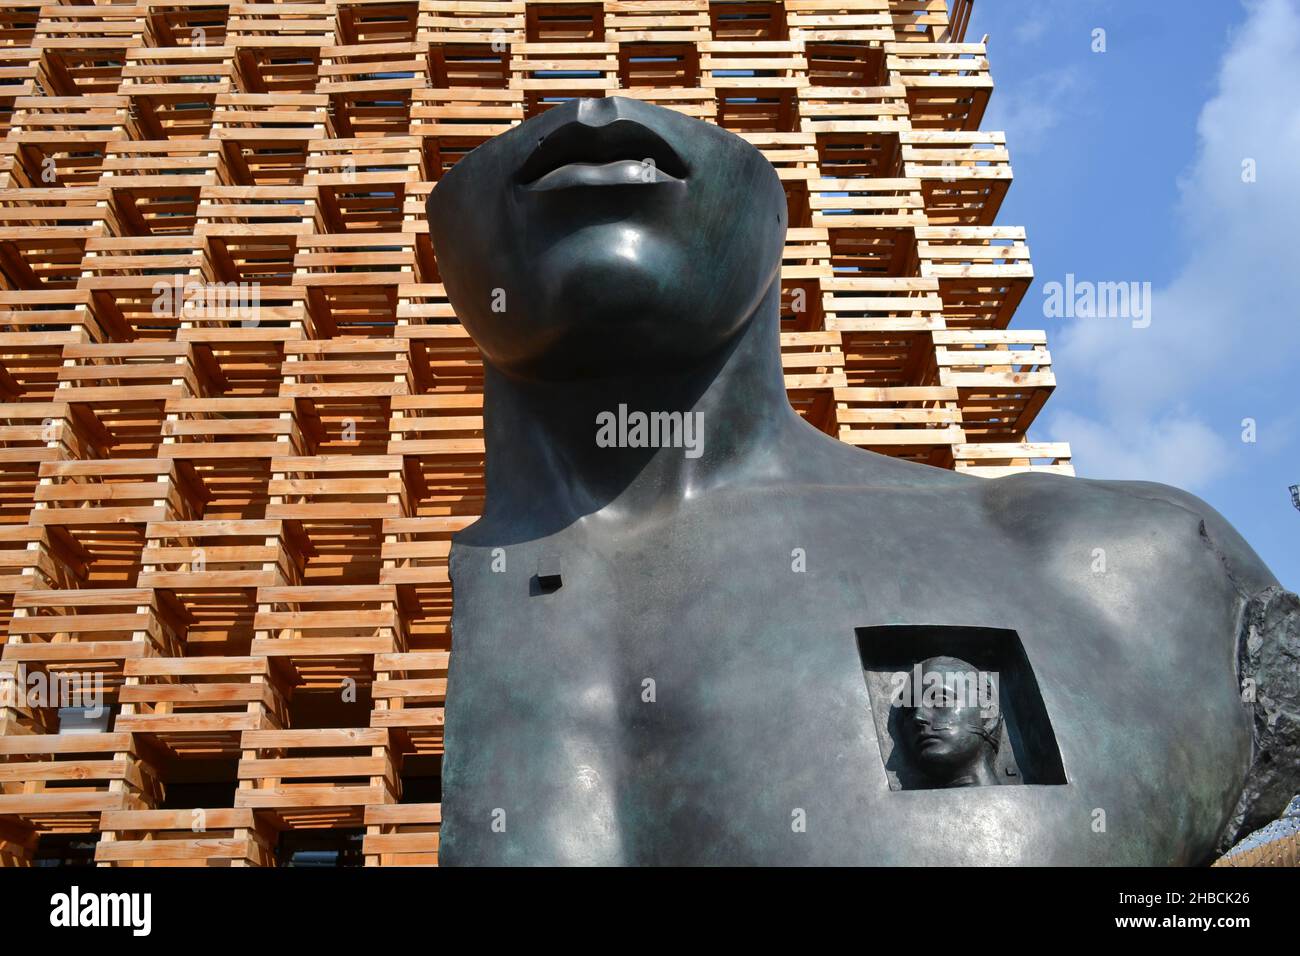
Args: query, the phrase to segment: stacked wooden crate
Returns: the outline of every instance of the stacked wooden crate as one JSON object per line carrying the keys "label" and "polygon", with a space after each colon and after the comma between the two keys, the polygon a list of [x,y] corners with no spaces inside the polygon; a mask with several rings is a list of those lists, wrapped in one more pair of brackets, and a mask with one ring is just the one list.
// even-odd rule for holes
{"label": "stacked wooden crate", "polygon": [[[480,513],[483,490],[482,366],[446,299],[424,218],[430,188],[470,148],[551,106],[575,96],[629,95],[729,127],[765,153],[786,187],[790,217],[782,277],[782,358],[792,403],[814,426],[864,448],[988,476],[1036,467],[1069,473],[1068,446],[1029,443],[1027,430],[1054,385],[1043,332],[1007,330],[1032,275],[1023,230],[994,223],[1012,174],[1003,134],[978,130],[992,88],[983,44],[965,41],[970,0],[684,0],[327,0],[301,3],[143,0],[134,3],[0,4],[0,621],[5,629],[0,702],[0,866],[31,863],[57,834],[83,834],[101,865],[271,865],[289,862],[301,831],[356,844],[356,858],[374,866],[436,862],[439,771],[452,598],[446,563],[452,535]],[[107,716],[76,719],[77,701],[32,699],[29,684],[95,694]]]}

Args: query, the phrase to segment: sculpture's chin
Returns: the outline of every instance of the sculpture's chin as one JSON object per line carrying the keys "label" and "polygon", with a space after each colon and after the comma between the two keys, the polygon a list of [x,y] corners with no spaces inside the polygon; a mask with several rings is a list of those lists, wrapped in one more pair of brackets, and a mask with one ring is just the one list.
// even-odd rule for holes
{"label": "sculpture's chin", "polygon": [[573,321],[561,336],[529,351],[517,350],[510,354],[492,356],[493,364],[512,376],[540,381],[592,380],[620,377],[688,365],[697,357],[692,354],[685,354],[656,337],[656,322],[652,318],[630,319],[625,315],[617,318],[594,315],[587,321]]}
{"label": "sculpture's chin", "polygon": [[555,334],[542,337],[549,360],[569,368],[589,368],[595,363],[605,372],[628,371],[670,361],[687,362],[710,353],[732,336],[744,317],[744,308],[718,309],[714,284],[697,285],[685,249],[657,241],[643,233],[610,234],[613,230],[601,229],[612,242],[597,247],[575,239],[557,244],[538,261],[539,294],[525,309],[544,320]]}
{"label": "sculpture's chin", "polygon": [[682,245],[648,230],[615,223],[579,230],[549,245],[537,258],[537,275],[549,314],[600,315],[610,321],[618,321],[630,306],[637,312],[653,309],[664,300],[691,294],[688,278],[689,253]]}

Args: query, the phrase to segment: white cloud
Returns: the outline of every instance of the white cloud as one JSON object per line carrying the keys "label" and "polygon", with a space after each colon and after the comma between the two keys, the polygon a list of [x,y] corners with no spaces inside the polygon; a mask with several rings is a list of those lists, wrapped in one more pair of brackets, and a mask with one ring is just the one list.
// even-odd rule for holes
{"label": "white cloud", "polygon": [[1150,480],[1181,486],[1194,491],[1203,488],[1226,473],[1230,458],[1228,441],[1197,418],[1175,414],[1153,421],[1138,418],[1121,429],[1065,411],[1054,418],[1049,433],[1051,441],[1069,441],[1075,458],[1086,463],[1088,477],[1133,480]]}
{"label": "white cloud", "polygon": [[[1232,456],[1215,459],[1237,438],[1222,425],[1248,415],[1261,421],[1288,416],[1299,392],[1295,381],[1300,345],[1300,279],[1294,235],[1300,216],[1300,191],[1295,186],[1300,157],[1300,0],[1262,0],[1247,5],[1247,17],[1221,61],[1217,91],[1200,112],[1198,154],[1179,183],[1188,255],[1174,280],[1155,291],[1150,328],[1134,328],[1123,319],[1067,320],[1053,350],[1073,391],[1086,385],[1092,392],[1088,416],[1062,411],[1051,416],[1048,430],[1056,440],[1070,440],[1080,474],[1104,477],[1162,474],[1162,480],[1186,486],[1203,485],[1224,474]],[[1258,181],[1242,182],[1242,162],[1254,159]],[[1080,277],[1098,280],[1143,280],[1141,275]],[[1217,432],[1206,420],[1216,410]]]}
{"label": "white cloud", "polygon": [[1047,12],[1040,8],[1032,8],[1019,21],[1012,31],[1013,37],[1020,43],[1034,43],[1043,37],[1047,30],[1049,23]]}
{"label": "white cloud", "polygon": [[1039,73],[1019,82],[1014,89],[1000,91],[992,98],[987,116],[982,124],[985,129],[1005,130],[1009,143],[1014,143],[1017,156],[1033,152],[1047,141],[1047,137],[1067,116],[1074,115],[1085,106],[1085,85],[1079,70],[1074,67],[1061,67]]}

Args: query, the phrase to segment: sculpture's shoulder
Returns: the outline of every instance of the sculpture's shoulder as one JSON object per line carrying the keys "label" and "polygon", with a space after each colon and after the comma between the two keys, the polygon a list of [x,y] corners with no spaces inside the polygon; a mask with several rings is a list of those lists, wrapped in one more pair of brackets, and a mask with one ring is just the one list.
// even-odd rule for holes
{"label": "sculpture's shoulder", "polygon": [[[1184,644],[1199,632],[1207,649],[1234,648],[1239,686],[1250,689],[1254,727],[1254,758],[1240,800],[1223,835],[1220,850],[1276,816],[1300,787],[1300,683],[1294,667],[1300,652],[1300,597],[1283,589],[1260,557],[1222,515],[1195,494],[1154,482],[1092,480],[1027,473],[989,481],[980,491],[999,526],[1031,547],[1040,546],[1043,565],[1065,573],[1074,589],[1130,621],[1144,602],[1157,608],[1163,620],[1179,617],[1184,623],[1170,632],[1170,639]],[[1082,572],[1086,560],[1100,554],[1107,565],[1105,575]]]}
{"label": "sculpture's shoulder", "polygon": [[1130,568],[1139,563],[1148,582],[1193,587],[1214,582],[1246,599],[1279,584],[1265,564],[1233,526],[1209,504],[1189,492],[1156,482],[1099,480],[1030,472],[989,479],[843,447],[830,450],[828,442],[803,458],[813,470],[841,475],[855,499],[871,512],[865,520],[874,522],[881,495],[902,496],[910,513],[929,515],[946,527],[949,541],[995,541],[1016,555],[1043,559],[1059,570],[1063,553],[1123,558]]}
{"label": "sculpture's shoulder", "polygon": [[982,535],[994,530],[1002,546],[1014,550],[1057,554],[1087,545],[1088,551],[1121,552],[1144,561],[1150,578],[1190,573],[1193,564],[1205,573],[1224,579],[1245,598],[1279,584],[1255,551],[1226,519],[1199,497],[1177,488],[1155,482],[1100,480],[1031,472],[989,479],[858,451],[836,463],[860,485],[865,501],[890,490],[905,493],[914,507],[942,517],[955,535]]}
{"label": "sculpture's shoulder", "polygon": [[1154,482],[1100,480],[1027,473],[984,481],[980,493],[988,512],[1007,533],[1055,547],[1086,544],[1093,550],[1112,550],[1142,561],[1143,571],[1153,581],[1165,576],[1202,572],[1225,581],[1244,600],[1279,583],[1256,552],[1221,514],[1199,497],[1175,487]]}

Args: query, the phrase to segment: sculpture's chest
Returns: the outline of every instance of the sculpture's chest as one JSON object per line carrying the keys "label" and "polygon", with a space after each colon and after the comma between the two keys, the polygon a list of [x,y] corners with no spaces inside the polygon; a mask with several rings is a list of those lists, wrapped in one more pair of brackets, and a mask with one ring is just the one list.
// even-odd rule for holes
{"label": "sculpture's chest", "polygon": [[[585,862],[878,862],[1118,860],[1170,863],[1186,850],[1187,817],[1194,831],[1216,828],[1225,766],[1243,760],[1230,651],[1213,660],[1187,625],[1134,610],[1122,621],[1087,587],[1124,587],[1047,574],[1034,554],[990,553],[997,540],[967,533],[927,551],[906,540],[866,542],[841,515],[804,516],[770,509],[721,521],[680,522],[619,537],[585,530],[546,544],[458,551],[455,565],[456,609],[444,793],[445,844],[451,860]],[[944,639],[980,628],[1013,634],[1036,688],[1068,783],[925,791],[893,791],[864,666],[864,632],[900,625],[930,625]],[[1168,834],[1152,836],[1149,815],[1137,842],[1106,837],[1137,824],[1137,812],[1183,818]],[[558,560],[561,584],[548,592],[532,579],[543,552]],[[1191,780],[1188,794],[1160,793],[1161,779]],[[1175,719],[1160,726],[1144,719],[1154,706]],[[917,541],[932,540],[938,529],[917,528]],[[506,819],[504,833],[492,830],[498,809]],[[1081,543],[1078,560],[1096,560]]]}

